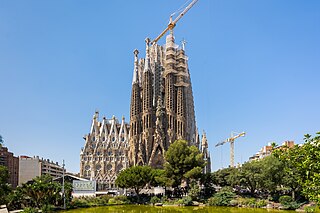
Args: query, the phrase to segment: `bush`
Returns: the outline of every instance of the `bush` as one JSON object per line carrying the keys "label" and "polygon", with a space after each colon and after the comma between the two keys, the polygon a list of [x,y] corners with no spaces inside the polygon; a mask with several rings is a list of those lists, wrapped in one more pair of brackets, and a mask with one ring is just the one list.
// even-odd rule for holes
{"label": "bush", "polygon": [[154,206],[155,203],[159,203],[160,202],[160,198],[156,197],[158,196],[153,196],[150,200],[150,204],[151,202]]}
{"label": "bush", "polygon": [[130,202],[127,196],[121,195],[114,197],[116,201],[120,204],[129,204]]}
{"label": "bush", "polygon": [[222,190],[217,193],[212,197],[208,199],[208,204],[212,206],[231,206],[231,200],[233,200],[236,196],[236,194],[228,188],[223,188]]}
{"label": "bush", "polygon": [[164,203],[169,202],[169,200],[167,196],[163,196],[161,199],[161,202]]}
{"label": "bush", "polygon": [[192,198],[189,196],[185,196],[187,197],[183,197],[183,198],[178,200],[178,204],[181,204],[185,206],[191,206],[192,204]]}
{"label": "bush", "polygon": [[191,187],[188,193],[188,194],[192,199],[193,200],[198,200],[200,195],[200,189],[198,185],[199,184],[195,184],[192,186]]}
{"label": "bush", "polygon": [[279,201],[282,205],[286,205],[292,202],[292,197],[287,195],[283,195],[285,196],[281,196],[279,199]]}
{"label": "bush", "polygon": [[236,199],[234,199],[230,201],[230,206],[238,206],[239,205],[239,201]]}
{"label": "bush", "polygon": [[43,205],[41,209],[42,212],[45,213],[49,213],[54,211],[55,207],[56,206],[52,205],[48,204],[50,205]]}
{"label": "bush", "polygon": [[258,200],[256,203],[256,207],[260,208],[266,206],[267,206],[268,202],[265,200]]}
{"label": "bush", "polygon": [[89,207],[89,203],[84,199],[82,199],[76,198],[72,200],[71,205],[74,207],[78,207],[80,208],[85,207]]}
{"label": "bush", "polygon": [[121,196],[118,196],[111,198],[108,200],[108,204],[114,205],[115,204],[128,204],[130,203],[129,199],[125,196],[123,195],[119,195]]}
{"label": "bush", "polygon": [[304,208],[305,212],[310,213],[316,212],[316,210],[315,206],[308,206]]}
{"label": "bush", "polygon": [[288,210],[294,210],[299,208],[300,206],[301,205],[294,201],[287,204],[284,204],[283,207],[283,209]]}
{"label": "bush", "polygon": [[105,195],[97,197],[91,201],[91,205],[98,206],[102,206],[107,205],[110,198],[110,196],[108,195]]}

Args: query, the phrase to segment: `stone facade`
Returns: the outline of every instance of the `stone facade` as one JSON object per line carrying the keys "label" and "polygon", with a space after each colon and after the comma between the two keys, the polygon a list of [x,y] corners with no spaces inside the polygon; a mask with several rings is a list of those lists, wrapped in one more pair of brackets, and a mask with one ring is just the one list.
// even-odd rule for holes
{"label": "stone facade", "polygon": [[103,118],[100,122],[98,111],[94,115],[92,121],[90,133],[84,137],[85,141],[85,146],[81,149],[80,158],[80,177],[97,181],[99,190],[116,189],[115,182],[117,176],[120,171],[134,165],[149,165],[154,168],[162,168],[164,161],[164,155],[170,144],[176,140],[181,139],[188,141],[189,145],[195,145],[202,153],[207,164],[203,172],[210,173],[211,169],[210,154],[208,150],[208,142],[204,132],[201,141],[196,127],[194,105],[190,74],[188,67],[188,58],[185,54],[184,42],[181,49],[174,41],[174,37],[171,32],[166,39],[166,44],[162,46],[155,44],[150,45],[150,39],[146,39],[146,58],[138,58],[139,50],[134,50],[134,66],[131,96],[130,115],[130,125],[122,118],[121,124],[114,116],[110,119]]}
{"label": "stone facade", "polygon": [[129,124],[125,123],[124,116],[120,122],[114,116],[110,119],[103,118],[101,122],[99,120],[99,114],[97,111],[93,116],[90,133],[84,136],[85,145],[82,149],[80,155],[80,177],[97,181],[99,190],[111,189],[116,188],[115,181],[118,173],[129,166],[128,160],[129,142]]}
{"label": "stone facade", "polygon": [[162,168],[164,161],[164,154],[171,143],[178,139],[183,139],[189,142],[189,145],[195,145],[201,150],[208,160],[210,160],[206,142],[206,148],[202,149],[201,146],[198,133],[196,126],[193,95],[190,74],[188,67],[188,58],[185,53],[184,42],[182,48],[175,44],[174,37],[172,31],[166,38],[166,44],[162,46],[155,44],[150,45],[150,40],[146,38],[146,57],[139,59],[138,56],[139,50],[134,50],[134,65],[132,87],[130,113],[130,148],[129,157],[130,165],[149,165],[155,168]]}
{"label": "stone facade", "polygon": [[12,154],[14,153],[9,152],[7,147],[0,147],[0,165],[7,167],[9,174],[9,178],[8,183],[15,189],[18,184],[19,165],[19,159]]}

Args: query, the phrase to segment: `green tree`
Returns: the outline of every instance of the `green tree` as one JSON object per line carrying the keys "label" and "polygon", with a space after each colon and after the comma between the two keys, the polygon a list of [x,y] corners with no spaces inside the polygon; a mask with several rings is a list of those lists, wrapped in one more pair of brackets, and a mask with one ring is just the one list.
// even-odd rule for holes
{"label": "green tree", "polygon": [[166,177],[165,170],[161,169],[152,169],[151,172],[151,178],[150,185],[155,187],[160,186],[164,187],[169,186],[170,186],[168,178]]}
{"label": "green tree", "polygon": [[200,180],[200,182],[203,187],[203,194],[204,198],[208,198],[212,196],[215,191],[213,180],[212,173],[205,173],[207,174],[203,174]]}
{"label": "green tree", "polygon": [[245,188],[247,188],[249,189],[251,194],[254,195],[255,191],[259,189],[260,189],[263,184],[263,167],[261,161],[250,161],[252,162],[248,162],[244,163],[240,169],[239,173],[240,179],[240,185]]}
{"label": "green tree", "polygon": [[260,160],[260,162],[262,169],[261,173],[262,177],[262,182],[258,184],[263,188],[261,189],[263,189],[268,191],[269,193],[274,194],[276,193],[277,187],[284,183],[283,178],[285,174],[284,171],[284,164],[275,157],[271,155]]}
{"label": "green tree", "polygon": [[177,187],[184,181],[189,182],[190,180],[194,180],[201,177],[202,168],[206,165],[203,159],[203,155],[200,153],[199,149],[194,146],[188,146],[187,141],[183,140],[178,140],[172,143],[165,154],[165,158],[166,162],[164,168],[166,175],[170,180],[172,187]]}
{"label": "green tree", "polygon": [[10,185],[8,183],[9,173],[7,167],[3,166],[0,165],[0,204],[5,204],[7,200],[7,195],[10,193],[11,189]]}
{"label": "green tree", "polygon": [[280,149],[276,150],[273,152],[273,156],[279,160],[282,163],[283,167],[283,173],[282,180],[281,182],[283,186],[291,191],[291,196],[293,201],[297,200],[296,199],[296,194],[300,192],[301,190],[301,186],[299,182],[297,177],[301,175],[299,175],[299,170],[296,166],[296,162],[295,159],[290,158],[297,155],[299,151],[299,148],[293,147],[290,151],[286,146],[284,149]]}
{"label": "green tree", "polygon": [[32,180],[31,183],[27,183],[22,185],[22,193],[28,197],[30,198],[31,203],[31,207],[34,207],[41,208],[45,205],[58,205],[60,200],[61,200],[61,186],[58,182],[53,182],[52,177],[48,175],[42,175],[44,176],[37,177]]}
{"label": "green tree", "polygon": [[115,182],[118,187],[123,188],[133,188],[136,193],[138,197],[142,188],[146,186],[146,184],[150,183],[152,179],[152,171],[151,167],[147,166],[134,166],[124,170],[119,173]]}
{"label": "green tree", "polygon": [[226,168],[218,170],[212,173],[212,179],[214,184],[223,187],[227,186],[231,186],[233,187],[237,185],[239,185],[239,178],[240,180],[239,174],[239,170],[238,168],[230,167],[228,168]]}
{"label": "green tree", "polygon": [[[310,135],[305,135],[305,142],[302,146],[296,145],[292,148],[288,148],[277,152],[275,154],[281,161],[285,163],[285,168],[286,172],[290,174],[289,178],[292,180],[291,178],[293,175],[296,179],[298,184],[301,186],[302,192],[306,197],[319,203],[320,205],[320,163],[320,132],[318,132],[314,138]],[[293,186],[297,185],[294,181]],[[294,186],[293,191],[294,193]]]}

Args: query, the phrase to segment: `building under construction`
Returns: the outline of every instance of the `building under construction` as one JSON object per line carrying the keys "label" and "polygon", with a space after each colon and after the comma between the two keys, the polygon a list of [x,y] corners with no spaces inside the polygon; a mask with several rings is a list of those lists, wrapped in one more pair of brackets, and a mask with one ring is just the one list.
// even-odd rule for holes
{"label": "building under construction", "polygon": [[[161,168],[164,162],[164,154],[171,143],[178,139],[183,139],[189,142],[189,145],[195,145],[202,151],[208,163],[205,171],[210,172],[210,156],[208,152],[208,145],[205,134],[201,143],[196,126],[193,95],[190,74],[188,66],[188,59],[185,53],[185,43],[183,42],[181,47],[175,43],[173,29],[176,24],[198,0],[194,0],[179,14],[174,21],[170,16],[170,21],[167,27],[156,39],[151,42],[149,38],[146,39],[146,49],[145,58],[138,58],[138,50],[134,50],[134,64],[131,99],[130,114],[130,146],[129,157],[130,165],[149,165],[156,168]],[[166,43],[162,46],[156,42],[169,31],[171,32],[166,36]]]}
{"label": "building under construction", "polygon": [[[113,118],[113,124],[109,125],[105,118],[103,122],[98,122],[98,113],[96,113],[93,119],[90,133],[85,136],[85,145],[80,154],[80,176],[83,177],[97,180],[102,189],[111,188],[115,187],[114,182],[118,173],[129,166],[138,165],[149,165],[154,168],[162,168],[164,161],[164,155],[170,144],[176,140],[181,139],[188,141],[189,145],[195,145],[202,153],[207,164],[203,171],[208,174],[211,170],[210,155],[208,151],[208,142],[204,132],[201,142],[196,126],[193,95],[190,74],[188,66],[188,57],[186,56],[184,43],[180,46],[176,44],[172,30],[178,21],[198,0],[193,0],[175,20],[170,19],[168,27],[154,40],[146,39],[146,43],[145,58],[139,58],[139,51],[134,49],[134,63],[131,95],[130,116],[130,125],[125,124],[123,117],[121,125],[116,122],[116,118]],[[166,43],[162,46],[156,42],[169,31],[171,32],[166,37]]]}

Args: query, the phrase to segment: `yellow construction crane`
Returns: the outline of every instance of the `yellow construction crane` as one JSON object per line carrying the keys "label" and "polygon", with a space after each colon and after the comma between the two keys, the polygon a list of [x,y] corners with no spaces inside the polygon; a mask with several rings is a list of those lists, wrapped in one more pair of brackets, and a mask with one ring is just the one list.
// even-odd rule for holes
{"label": "yellow construction crane", "polygon": [[234,140],[240,137],[244,137],[246,133],[244,132],[240,133],[232,132],[231,135],[231,137],[226,139],[226,140],[215,145],[215,147],[222,145],[228,142],[230,142],[230,167],[234,167]]}
{"label": "yellow construction crane", "polygon": [[170,20],[168,25],[166,29],[164,30],[163,31],[160,35],[151,42],[151,44],[153,44],[157,43],[160,38],[169,30],[172,31],[174,27],[175,27],[177,22],[186,14],[189,10],[198,0],[193,0],[179,15],[174,19],[176,20],[172,20],[172,16],[174,15],[173,13],[170,17]]}

